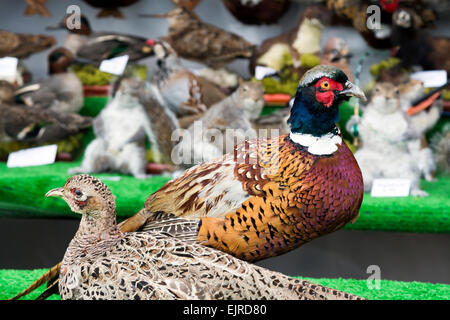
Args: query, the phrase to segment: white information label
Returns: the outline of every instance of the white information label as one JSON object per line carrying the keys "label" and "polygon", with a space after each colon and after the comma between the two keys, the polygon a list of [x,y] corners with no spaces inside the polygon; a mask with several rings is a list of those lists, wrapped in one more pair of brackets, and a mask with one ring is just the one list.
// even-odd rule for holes
{"label": "white information label", "polygon": [[4,58],[0,58],[0,78],[3,79],[14,79],[16,75],[17,67],[18,63],[18,59],[14,57],[2,57]]}
{"label": "white information label", "polygon": [[411,79],[418,80],[423,82],[425,88],[434,88],[439,87],[447,83],[447,74],[446,70],[433,70],[429,71],[422,71],[411,74]]}
{"label": "white information label", "polygon": [[55,162],[57,151],[57,145],[49,145],[40,147],[25,149],[10,153],[8,157],[7,163],[7,167],[11,168],[16,167],[20,167],[35,166],[51,164]]}
{"label": "white information label", "polygon": [[121,56],[110,59],[104,60],[101,62],[100,67],[99,66],[100,71],[116,75],[122,75],[125,69],[129,59],[129,55],[123,55],[125,56]]}
{"label": "white information label", "polygon": [[268,67],[262,66],[256,66],[255,69],[255,78],[258,80],[262,80],[264,77],[274,75],[278,73],[278,71],[274,69]]}
{"label": "white information label", "polygon": [[373,182],[371,192],[371,196],[376,197],[405,197],[409,196],[411,184],[411,180],[407,179],[375,179]]}
{"label": "white information label", "polygon": [[98,178],[98,179],[107,181],[113,181],[117,182],[121,180],[121,177],[119,176],[101,176],[99,177]]}

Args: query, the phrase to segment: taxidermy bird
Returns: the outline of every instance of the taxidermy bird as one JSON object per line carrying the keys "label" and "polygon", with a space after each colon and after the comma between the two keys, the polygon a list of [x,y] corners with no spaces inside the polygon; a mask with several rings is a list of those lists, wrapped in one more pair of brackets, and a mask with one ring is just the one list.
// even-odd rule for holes
{"label": "taxidermy bird", "polygon": [[432,70],[443,69],[450,73],[450,58],[448,54],[450,50],[450,38],[433,36],[420,30],[423,23],[418,15],[410,9],[403,8],[396,11],[393,16],[393,25],[392,44],[397,50],[395,56],[401,59],[401,67],[407,67],[420,66],[425,70]]}
{"label": "taxidermy bird", "polygon": [[64,48],[57,48],[50,53],[48,57],[49,73],[49,77],[43,81],[23,87],[17,90],[16,94],[23,100],[25,104],[31,107],[36,107],[44,109],[49,109],[57,112],[68,113],[78,113],[83,106],[83,87],[79,78],[72,72],[69,69],[73,62],[73,57],[70,51]]}
{"label": "taxidermy bird", "polygon": [[187,69],[183,67],[177,55],[171,47],[169,43],[165,42],[158,42],[154,44],[154,49],[157,60],[157,69],[152,77],[152,83],[158,87],[163,99],[172,112],[178,117],[191,114],[198,114],[206,111],[207,107],[203,104],[201,87],[197,77]]}
{"label": "taxidermy bird", "polygon": [[130,231],[151,228],[151,223],[145,224],[157,212],[169,214],[190,219],[201,219],[196,240],[206,245],[222,250],[247,261],[255,261],[283,253],[295,248],[315,238],[336,230],[357,218],[363,195],[363,186],[361,173],[353,156],[340,136],[335,123],[338,116],[338,104],[352,96],[364,97],[362,91],[350,82],[342,71],[330,66],[319,66],[307,72],[300,82],[289,121],[292,132],[288,135],[246,141],[235,147],[235,150],[215,160],[198,165],[185,172],[183,176],[169,182],[147,199],[144,209],[122,224],[122,230]]}
{"label": "taxidermy bird", "polygon": [[95,17],[100,18],[112,17],[124,19],[125,17],[118,7],[126,7],[134,4],[140,0],[83,0],[87,3],[92,6],[97,8],[101,8],[101,11]]}
{"label": "taxidermy bird", "polygon": [[[425,133],[429,131],[437,123],[440,118],[442,109],[442,100],[437,100],[432,104],[430,108],[408,117],[409,126],[415,137],[408,141],[408,147],[411,154],[414,158],[418,165],[423,177],[428,181],[434,181],[433,175],[436,168],[436,164],[433,155],[432,150],[427,146],[426,142]],[[416,80],[411,80],[407,83],[399,86],[400,96],[400,102],[402,111],[406,114],[416,100],[424,95],[424,91],[423,82]]]}
{"label": "taxidermy bird", "polygon": [[22,59],[24,59],[35,53],[37,53],[47,49],[55,44],[55,38],[47,35],[36,35],[15,33],[4,30],[0,30],[0,58],[7,57],[14,57],[18,58],[17,66],[15,75],[1,75],[0,80],[6,80],[19,86],[31,81],[32,75],[26,68],[22,62]]}
{"label": "taxidermy bird", "polygon": [[437,133],[432,136],[430,145],[434,152],[434,156],[436,161],[437,169],[441,171],[446,174],[450,174],[450,124],[448,123],[442,128],[441,132]]}
{"label": "taxidermy bird", "polygon": [[[407,8],[415,12],[422,21],[425,27],[433,24],[436,18],[435,10],[422,0],[332,0],[326,0],[327,6],[335,15],[337,22],[341,22],[348,23],[356,29],[370,47],[377,49],[388,49],[392,48],[391,38],[393,34],[392,21],[393,14],[402,8]],[[377,18],[381,25],[377,28],[371,28],[369,23],[374,21]],[[375,5],[380,9],[379,13],[368,9],[371,5]]]}
{"label": "taxidermy bird", "polygon": [[48,10],[45,6],[45,2],[48,0],[26,0],[27,6],[26,11],[23,13],[26,15],[33,15],[38,14],[42,16],[51,16],[50,12]]}
{"label": "taxidermy bird", "polygon": [[[353,95],[365,100],[364,92],[349,81],[343,72],[331,66],[318,66],[308,71],[300,81],[289,120],[291,133],[281,136],[249,140],[235,147],[234,151],[212,161],[195,166],[176,179],[170,181],[148,198],[143,209],[119,225],[122,232],[147,231],[170,232],[179,230],[175,237],[197,241],[204,245],[218,249],[246,261],[255,261],[282,254],[316,238],[340,229],[349,222],[357,219],[363,196],[363,184],[361,172],[351,152],[341,137],[336,125],[339,104]],[[55,266],[17,297],[27,294],[45,281],[52,283],[57,279],[59,267]],[[177,228],[176,216],[197,224],[184,233],[182,228]]]}
{"label": "taxidermy bird", "polygon": [[16,141],[20,141],[40,144],[50,142],[56,142],[90,127],[92,120],[91,118],[82,116],[75,114],[67,114],[53,110],[14,104],[14,89],[12,85],[5,81],[0,81],[1,94],[0,95],[2,99],[0,107],[0,142]]}
{"label": "taxidermy bird", "polygon": [[45,35],[33,34],[29,34],[15,33],[4,30],[0,30],[0,58],[8,56],[22,59],[26,58],[32,54],[45,50],[54,45],[56,41],[54,37]]}
{"label": "taxidermy bird", "polygon": [[253,75],[256,65],[266,66],[279,71],[283,66],[283,60],[287,54],[291,56],[293,61],[293,66],[297,68],[301,67],[300,57],[304,54],[320,55],[320,43],[323,30],[325,24],[329,23],[330,19],[330,15],[326,8],[319,5],[308,7],[301,15],[296,27],[287,32],[265,40],[259,46],[251,60],[250,65],[250,70]]}
{"label": "taxidermy bird", "polygon": [[255,1],[241,0],[222,0],[226,8],[240,21],[246,24],[272,24],[278,21],[288,9],[290,5],[290,1],[286,0],[278,0],[274,1],[270,0],[259,0]]}
{"label": "taxidermy bird", "polygon": [[176,53],[166,41],[158,41],[154,43],[154,50],[157,61],[157,68],[152,77],[152,82],[157,88],[164,102],[164,106],[168,107],[173,114],[178,118],[179,126],[186,129],[190,124],[199,119],[210,106],[222,100],[227,96],[213,83],[204,77],[198,76],[183,66]]}
{"label": "taxidermy bird", "polygon": [[164,98],[159,88],[155,84],[146,83],[145,90],[141,90],[139,96],[139,100],[143,107],[149,119],[152,132],[150,138],[151,144],[151,149],[153,152],[153,159],[158,162],[162,163],[171,164],[172,162],[171,158],[172,150],[176,142],[172,137],[173,133],[179,128],[179,121],[176,116],[171,110],[167,102]]}
{"label": "taxidermy bird", "polygon": [[69,169],[69,174],[80,173],[93,173],[109,171],[115,171],[127,174],[132,174],[135,178],[142,179],[147,178],[146,171],[145,142],[146,136],[149,137],[150,141],[154,140],[150,122],[142,104],[139,99],[140,92],[146,84],[133,78],[127,78],[122,80],[118,89],[114,97],[100,113],[95,119],[93,125],[96,138],[87,146],[81,166]]}
{"label": "taxidermy bird", "polygon": [[236,91],[228,97],[214,105],[204,113],[200,119],[191,124],[182,137],[182,141],[174,148],[174,154],[176,164],[187,167],[203,162],[212,160],[221,156],[225,153],[232,151],[235,144],[243,141],[249,138],[256,138],[257,134],[252,125],[251,121],[259,117],[264,105],[264,92],[261,83],[246,82],[241,81],[240,85]]}
{"label": "taxidermy bird", "polygon": [[411,195],[416,196],[427,196],[428,194],[419,188],[420,178],[420,171],[416,160],[410,153],[408,147],[408,141],[412,138],[416,138],[415,134],[411,128],[404,112],[401,110],[399,92],[398,88],[389,83],[377,83],[374,88],[371,99],[365,108],[362,118],[356,116],[352,116],[346,125],[346,129],[351,133],[354,125],[357,124],[359,135],[363,146],[354,153],[362,172],[366,192],[370,192],[374,179],[381,178],[396,178],[409,179],[411,182]]}
{"label": "taxidermy bird", "polygon": [[253,54],[255,46],[240,36],[221,29],[213,25],[201,21],[193,12],[182,6],[175,8],[166,14],[141,14],[142,17],[161,18],[167,18],[169,26],[168,36],[160,38],[169,43],[179,56],[183,58],[197,61],[212,67],[217,68],[237,58],[250,58]]}
{"label": "taxidermy bird", "polygon": [[347,43],[344,39],[336,37],[331,37],[325,44],[322,50],[321,59],[321,64],[325,64],[334,66],[344,72],[348,76],[350,81],[354,81],[354,77],[350,67],[350,60],[353,55],[351,53]]}
{"label": "taxidermy bird", "polygon": [[93,32],[90,26],[88,19],[83,15],[81,15],[80,22],[80,28],[69,28],[69,22],[72,18],[69,14],[57,25],[46,27],[51,30],[63,29],[67,30],[67,35],[64,42],[64,47],[71,51],[78,62],[92,64],[98,67],[103,60],[125,55],[129,55],[129,61],[133,62],[146,57],[153,55],[152,42],[147,39],[142,37],[110,32]]}
{"label": "taxidermy bird", "polygon": [[197,243],[183,241],[169,234],[157,233],[122,233],[116,225],[116,198],[102,181],[88,175],[79,175],[70,178],[63,187],[48,191],[46,197],[61,197],[74,212],[82,215],[79,228],[67,249],[62,262],[59,284],[59,292],[63,300],[136,300],[199,299],[203,300],[242,299],[284,299],[317,300],[333,299],[354,300],[362,298],[350,294],[315,284],[305,280],[295,279],[248,263],[221,252]]}

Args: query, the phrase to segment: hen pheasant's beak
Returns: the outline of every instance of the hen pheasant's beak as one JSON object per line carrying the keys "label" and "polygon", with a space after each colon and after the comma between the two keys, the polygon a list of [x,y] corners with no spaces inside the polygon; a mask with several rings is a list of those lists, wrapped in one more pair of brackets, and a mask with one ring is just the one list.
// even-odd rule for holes
{"label": "hen pheasant's beak", "polygon": [[61,188],[56,188],[51,190],[46,193],[45,197],[63,197],[63,191],[64,191],[63,187],[59,187]]}
{"label": "hen pheasant's beak", "polygon": [[344,86],[344,90],[339,93],[341,95],[351,96],[359,98],[364,101],[367,101],[367,99],[364,93],[360,88],[349,81],[347,81]]}

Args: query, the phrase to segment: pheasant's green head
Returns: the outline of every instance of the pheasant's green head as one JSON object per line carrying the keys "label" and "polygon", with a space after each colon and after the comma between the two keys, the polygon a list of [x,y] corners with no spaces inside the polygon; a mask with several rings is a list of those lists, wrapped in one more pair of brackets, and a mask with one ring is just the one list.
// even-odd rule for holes
{"label": "pheasant's green head", "polygon": [[290,123],[292,132],[299,133],[311,134],[315,136],[321,136],[335,129],[335,124],[338,120],[339,113],[338,108],[341,102],[345,101],[354,96],[366,100],[365,96],[361,89],[349,81],[345,73],[339,69],[328,65],[319,65],[306,72],[299,83],[291,111],[291,115],[288,121]]}

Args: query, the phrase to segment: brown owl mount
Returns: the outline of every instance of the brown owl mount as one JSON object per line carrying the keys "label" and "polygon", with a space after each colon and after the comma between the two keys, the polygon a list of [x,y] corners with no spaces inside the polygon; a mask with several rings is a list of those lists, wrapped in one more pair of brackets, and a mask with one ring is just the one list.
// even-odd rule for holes
{"label": "brown owl mount", "polygon": [[124,7],[129,6],[139,1],[140,0],[83,0],[87,3],[92,6],[97,8],[101,8],[101,11],[97,15],[98,18],[103,18],[112,17],[124,19],[125,17],[118,7]]}
{"label": "brown owl mount", "polygon": [[233,33],[221,29],[213,25],[201,21],[191,8],[185,5],[179,5],[167,14],[141,14],[140,17],[161,18],[167,18],[169,26],[169,31],[167,36],[161,39],[169,43],[179,56],[183,58],[200,62],[212,67],[217,68],[237,58],[250,58],[253,54],[255,46],[241,37]]}
{"label": "brown owl mount", "polygon": [[290,5],[290,1],[286,0],[261,0],[257,1],[235,0],[221,0],[233,16],[240,21],[246,24],[272,24],[278,21],[288,9]]}

